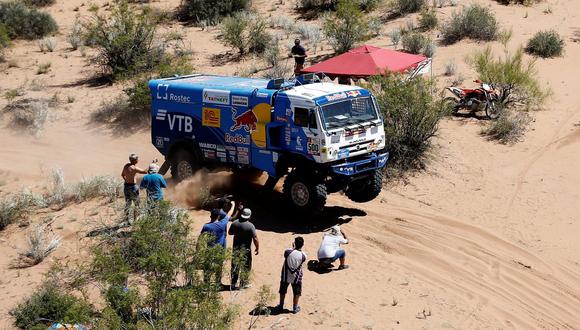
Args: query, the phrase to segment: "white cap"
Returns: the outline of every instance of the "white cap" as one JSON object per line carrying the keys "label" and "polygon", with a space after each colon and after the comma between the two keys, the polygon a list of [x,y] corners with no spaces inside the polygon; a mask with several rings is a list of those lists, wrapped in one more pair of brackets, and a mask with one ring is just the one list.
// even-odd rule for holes
{"label": "white cap", "polygon": [[342,235],[341,234],[341,230],[339,225],[333,225],[329,230],[331,235],[338,236]]}
{"label": "white cap", "polygon": [[157,173],[159,170],[159,166],[157,164],[153,163],[149,165],[148,172],[151,173]]}
{"label": "white cap", "polygon": [[250,209],[249,208],[244,208],[243,211],[242,209],[241,218],[246,220],[250,219],[252,213]]}

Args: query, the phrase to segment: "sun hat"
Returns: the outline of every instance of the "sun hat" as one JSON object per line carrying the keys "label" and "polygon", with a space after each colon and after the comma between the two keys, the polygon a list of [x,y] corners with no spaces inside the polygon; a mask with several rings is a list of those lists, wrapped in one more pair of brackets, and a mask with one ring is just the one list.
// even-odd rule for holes
{"label": "sun hat", "polygon": [[334,236],[340,236],[341,234],[341,230],[339,225],[334,225],[329,229],[329,233]]}
{"label": "sun hat", "polygon": [[242,210],[241,217],[242,219],[246,220],[250,219],[252,213],[250,209],[249,208],[245,208]]}

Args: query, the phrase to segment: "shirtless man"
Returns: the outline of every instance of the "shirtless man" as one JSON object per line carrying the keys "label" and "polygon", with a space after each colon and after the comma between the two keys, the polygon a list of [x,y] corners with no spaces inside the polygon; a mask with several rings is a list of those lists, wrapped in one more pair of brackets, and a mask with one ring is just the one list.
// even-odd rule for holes
{"label": "shirtless man", "polygon": [[[136,166],[139,159],[138,155],[133,153],[129,157],[129,163],[125,164],[122,171],[121,175],[124,180],[124,194],[126,202],[125,209],[125,221],[131,222],[138,217],[137,216],[139,205],[139,187],[136,183],[136,174],[145,174],[148,172]],[[133,219],[129,221],[130,210],[133,203],[134,203],[134,210]]]}

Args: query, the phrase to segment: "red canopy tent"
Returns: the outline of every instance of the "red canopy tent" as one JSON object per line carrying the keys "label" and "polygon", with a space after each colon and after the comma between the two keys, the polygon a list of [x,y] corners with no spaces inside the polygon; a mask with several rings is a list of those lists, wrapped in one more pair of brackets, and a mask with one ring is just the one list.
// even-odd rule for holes
{"label": "red canopy tent", "polygon": [[323,73],[332,79],[337,77],[352,78],[364,78],[375,75],[380,75],[387,71],[401,73],[414,70],[429,58],[422,55],[416,55],[382,48],[368,45],[364,45],[337,56],[311,66],[302,70],[302,73]]}

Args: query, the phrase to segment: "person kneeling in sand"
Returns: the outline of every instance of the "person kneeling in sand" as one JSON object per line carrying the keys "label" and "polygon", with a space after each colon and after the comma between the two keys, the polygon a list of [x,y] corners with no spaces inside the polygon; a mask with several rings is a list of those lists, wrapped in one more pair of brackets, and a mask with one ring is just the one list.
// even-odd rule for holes
{"label": "person kneeling in sand", "polygon": [[339,225],[336,225],[330,228],[329,232],[325,233],[319,249],[318,254],[319,263],[326,265],[330,265],[339,258],[340,262],[340,265],[337,270],[341,270],[349,267],[345,263],[345,258],[346,254],[344,249],[340,248],[340,244],[348,244],[348,240],[346,238],[346,234],[341,229]]}

